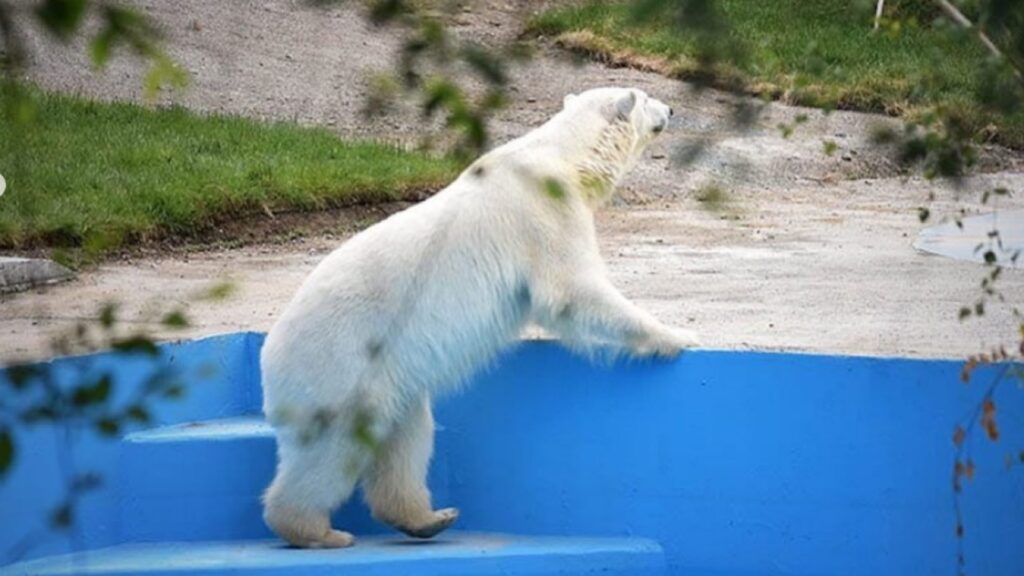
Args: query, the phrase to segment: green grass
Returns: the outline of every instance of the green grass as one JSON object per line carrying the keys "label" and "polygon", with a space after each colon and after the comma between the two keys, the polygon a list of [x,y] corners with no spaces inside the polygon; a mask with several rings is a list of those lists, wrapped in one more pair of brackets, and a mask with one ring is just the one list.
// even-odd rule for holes
{"label": "green grass", "polygon": [[0,170],[7,180],[7,191],[0,199],[0,248],[99,245],[109,249],[135,242],[201,233],[226,220],[269,211],[325,209],[349,204],[392,200],[444,186],[457,172],[460,165],[451,158],[439,159],[377,143],[344,141],[327,131],[288,124],[267,124],[239,117],[205,117],[177,108],[155,110],[131,104],[109,104],[29,90],[36,107],[36,119],[15,133],[6,117],[0,121]]}
{"label": "green grass", "polygon": [[[932,106],[942,106],[951,111],[972,130],[986,129],[986,136],[1004,144],[1019,148],[1024,147],[1024,114],[995,118],[981,109],[974,98],[981,85],[977,74],[987,55],[970,37],[930,26],[903,26],[897,35],[884,30],[873,34],[871,13],[851,9],[848,0],[718,0],[732,28],[729,42],[747,45],[747,58],[735,66],[716,69],[717,81],[739,78],[748,92],[809,106],[875,111],[918,119]],[[657,24],[639,23],[632,17],[633,5],[598,1],[550,10],[531,19],[530,32],[555,37],[567,47],[623,64],[647,67],[675,77],[688,78],[698,73],[694,39],[681,35],[667,18]]]}

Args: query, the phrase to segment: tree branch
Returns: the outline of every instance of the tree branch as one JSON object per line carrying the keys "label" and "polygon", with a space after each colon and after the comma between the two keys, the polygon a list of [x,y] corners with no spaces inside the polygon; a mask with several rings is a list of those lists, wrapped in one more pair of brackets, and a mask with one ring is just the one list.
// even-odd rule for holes
{"label": "tree branch", "polygon": [[1000,49],[981,28],[976,26],[955,6],[948,0],[935,0],[944,13],[952,20],[966,29],[973,29],[981,43],[996,57],[1009,63],[1012,69],[1014,74],[1019,81],[1024,82],[1024,77],[1019,67],[1003,53]]}

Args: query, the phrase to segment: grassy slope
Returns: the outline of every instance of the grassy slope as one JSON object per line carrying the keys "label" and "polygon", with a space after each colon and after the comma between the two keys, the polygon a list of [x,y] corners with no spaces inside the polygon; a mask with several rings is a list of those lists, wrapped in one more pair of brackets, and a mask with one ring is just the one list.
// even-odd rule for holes
{"label": "grassy slope", "polygon": [[440,187],[455,175],[459,166],[451,159],[433,159],[424,154],[404,152],[382,144],[345,142],[326,131],[285,124],[266,124],[235,117],[202,117],[179,108],[154,110],[134,105],[97,103],[71,97],[35,92],[38,119],[24,130],[14,134],[5,118],[0,124],[0,169],[8,181],[8,190],[0,199],[0,248],[40,245],[75,245],[100,237],[107,246],[150,238],[196,233],[216,222],[264,210],[313,209],[359,202],[397,199],[412,192]]}
{"label": "grassy slope", "polygon": [[[739,74],[752,92],[781,98],[796,104],[876,111],[918,117],[929,105],[943,105],[957,111],[973,129],[981,129],[994,121],[971,103],[978,86],[976,71],[986,54],[972,41],[962,35],[927,27],[904,27],[899,34],[871,33],[871,16],[851,9],[845,0],[720,0],[719,4],[733,27],[732,36],[749,47],[749,60],[740,66]],[[667,74],[685,78],[695,71],[693,42],[673,30],[671,25],[640,25],[631,20],[632,5],[599,1],[551,10],[532,19],[530,31],[557,37],[567,46],[626,63],[639,63]],[[995,140],[1016,147],[1024,147],[1024,115],[999,119]]]}

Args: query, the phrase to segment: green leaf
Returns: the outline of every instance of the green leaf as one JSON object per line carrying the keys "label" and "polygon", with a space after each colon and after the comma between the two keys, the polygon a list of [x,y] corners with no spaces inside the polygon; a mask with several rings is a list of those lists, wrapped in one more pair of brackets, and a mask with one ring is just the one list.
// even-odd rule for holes
{"label": "green leaf", "polygon": [[95,425],[98,432],[105,436],[116,436],[120,430],[120,424],[114,418],[103,418],[96,421]]}
{"label": "green leaf", "polygon": [[38,377],[40,372],[39,368],[34,365],[23,364],[9,367],[6,371],[7,376],[10,383],[15,389],[22,390],[28,385],[30,381]]}
{"label": "green leaf", "polygon": [[74,479],[71,487],[72,491],[79,492],[85,492],[97,489],[103,484],[102,477],[96,473],[83,473],[77,475]]}
{"label": "green leaf", "polygon": [[113,46],[116,37],[116,33],[112,28],[107,28],[95,36],[90,44],[90,55],[93,65],[99,69],[103,69],[109,61]]}
{"label": "green leaf", "polygon": [[126,412],[126,416],[129,420],[143,424],[148,423],[151,419],[149,412],[142,405],[135,405],[128,408]]}
{"label": "green leaf", "polygon": [[831,156],[838,150],[838,145],[835,141],[827,140],[823,142],[823,148],[826,155]]}
{"label": "green leaf", "polygon": [[564,188],[558,180],[554,178],[548,178],[544,180],[544,188],[546,193],[552,198],[558,200],[563,200],[566,195]]}
{"label": "green leaf", "polygon": [[380,0],[373,3],[370,9],[370,20],[375,24],[380,25],[390,21],[401,15],[410,11],[402,0]]}
{"label": "green leaf", "polygon": [[496,85],[504,85],[507,81],[507,76],[502,61],[483,48],[476,46],[469,46],[463,49],[463,58],[478,74],[491,84]]}
{"label": "green leaf", "polygon": [[363,413],[359,413],[356,417],[352,432],[354,439],[370,451],[375,453],[380,447],[380,441],[374,436],[372,428],[373,421],[369,414]]}
{"label": "green leaf", "polygon": [[37,406],[27,410],[20,415],[20,419],[27,424],[33,424],[42,421],[51,421],[56,420],[57,414],[53,407],[43,405],[45,406]]}
{"label": "green leaf", "polygon": [[189,322],[184,313],[178,310],[175,310],[165,315],[161,322],[165,327],[176,329],[181,329],[189,326]]}
{"label": "green leaf", "polygon": [[12,435],[9,429],[0,430],[0,479],[7,475],[13,463],[15,455],[15,449]]}
{"label": "green leaf", "polygon": [[870,137],[872,143],[879,145],[891,144],[897,141],[899,137],[898,133],[890,127],[880,125],[873,128]]}
{"label": "green leaf", "polygon": [[177,88],[184,88],[189,83],[189,74],[165,55],[155,56],[152,64],[143,81],[143,89],[144,97],[150,100],[155,98],[160,89],[166,86]]}
{"label": "green leaf", "polygon": [[99,318],[101,325],[106,329],[111,328],[116,321],[116,315],[117,305],[112,303],[107,303],[102,306]]}
{"label": "green leaf", "polygon": [[81,22],[86,6],[86,0],[46,0],[36,8],[36,14],[47,29],[62,39],[66,39],[77,30]]}
{"label": "green leaf", "polygon": [[426,94],[427,98],[423,106],[425,116],[430,117],[439,109],[443,107],[453,111],[458,109],[464,107],[464,99],[460,90],[457,86],[447,81],[434,81],[426,88]]}
{"label": "green leaf", "polygon": [[158,356],[159,350],[155,343],[148,337],[141,335],[137,335],[128,338],[115,341],[112,346],[114,350],[128,354],[139,353],[151,356]]}
{"label": "green leaf", "polygon": [[236,285],[229,281],[223,281],[212,286],[202,295],[202,299],[214,301],[224,300],[230,297],[236,290]]}
{"label": "green leaf", "polygon": [[51,515],[51,523],[54,528],[59,530],[68,528],[71,524],[73,519],[73,510],[70,502],[65,502],[54,510]]}
{"label": "green leaf", "polygon": [[185,391],[183,386],[177,385],[173,385],[163,390],[163,396],[167,398],[173,399],[177,399],[183,397]]}
{"label": "green leaf", "polygon": [[109,375],[105,375],[92,386],[82,386],[76,389],[73,395],[72,400],[73,405],[81,407],[102,403],[108,399],[111,388],[111,379]]}

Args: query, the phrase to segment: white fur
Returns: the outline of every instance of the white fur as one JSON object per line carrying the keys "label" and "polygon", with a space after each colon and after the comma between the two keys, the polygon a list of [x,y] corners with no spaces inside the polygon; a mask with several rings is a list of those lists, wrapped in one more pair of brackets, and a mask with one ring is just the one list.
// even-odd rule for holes
{"label": "white fur", "polygon": [[609,282],[598,249],[592,211],[607,201],[619,179],[635,164],[645,146],[667,125],[671,109],[637,89],[603,88],[565,98],[564,109],[535,131],[485,154],[440,193],[361,232],[324,259],[305,282],[268,336],[262,352],[264,411],[277,430],[279,463],[276,478],[265,494],[265,519],[277,533],[297,546],[345,546],[353,537],[329,527],[329,513],[347,499],[359,479],[375,516],[415,536],[428,537],[452,524],[457,510],[433,511],[424,481],[433,446],[432,395],[459,385],[517,338],[526,322],[538,323],[581,351],[599,342],[636,355],[672,356],[697,342],[694,334],[669,329],[627,300]]}

